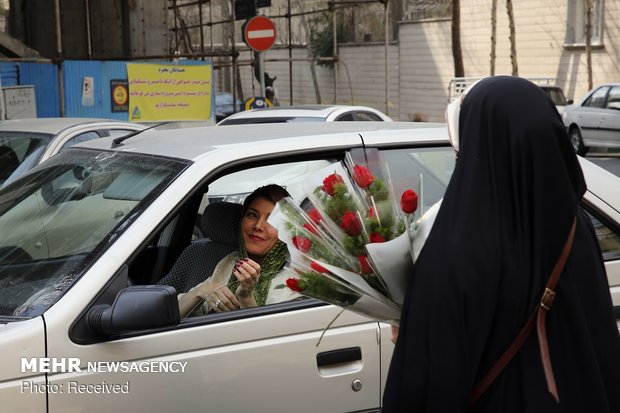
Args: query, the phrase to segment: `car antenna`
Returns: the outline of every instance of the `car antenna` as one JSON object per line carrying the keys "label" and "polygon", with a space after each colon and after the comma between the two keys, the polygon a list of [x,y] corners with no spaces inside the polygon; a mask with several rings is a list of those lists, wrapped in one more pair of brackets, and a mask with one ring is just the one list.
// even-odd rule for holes
{"label": "car antenna", "polygon": [[111,149],[116,148],[122,145],[122,142],[139,134],[148,130],[153,129],[158,127],[169,123],[167,120],[166,122],[162,122],[151,126],[141,130],[137,130],[116,138],[112,141]]}

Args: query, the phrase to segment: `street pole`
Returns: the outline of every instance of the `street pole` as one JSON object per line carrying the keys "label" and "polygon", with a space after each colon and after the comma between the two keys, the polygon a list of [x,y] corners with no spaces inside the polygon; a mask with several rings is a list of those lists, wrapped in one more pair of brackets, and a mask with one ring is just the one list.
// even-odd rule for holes
{"label": "street pole", "polygon": [[64,117],[65,113],[64,91],[63,70],[62,46],[61,31],[60,6],[60,0],[55,0],[55,15],[56,37],[56,50],[57,54],[58,76],[59,98],[60,113],[60,117]]}
{"label": "street pole", "polygon": [[260,92],[260,96],[264,98],[266,98],[265,86],[264,67],[264,53],[262,52],[257,52],[258,56],[259,72]]}
{"label": "street pole", "polygon": [[389,116],[389,72],[388,61],[389,57],[388,53],[389,45],[389,0],[386,0],[384,8],[384,31],[385,29],[384,50],[385,55],[384,58],[385,88],[385,114]]}

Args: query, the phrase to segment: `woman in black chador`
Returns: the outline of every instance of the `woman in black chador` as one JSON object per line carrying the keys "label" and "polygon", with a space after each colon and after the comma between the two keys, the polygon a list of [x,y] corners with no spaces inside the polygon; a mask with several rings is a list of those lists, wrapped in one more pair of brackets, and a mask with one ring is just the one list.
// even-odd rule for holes
{"label": "woman in black chador", "polygon": [[[488,78],[477,83],[462,100],[457,129],[458,157],[454,172],[432,230],[418,258],[408,286],[399,332],[384,395],[384,413],[399,412],[620,412],[620,342],[601,253],[592,224],[579,204],[586,187],[580,166],[569,141],[566,130],[553,104],[537,86],[524,79],[501,76]],[[501,356],[511,345],[529,319],[533,328],[520,336],[526,338],[505,368],[496,367],[497,377],[489,380],[487,390],[480,383]],[[555,264],[559,265],[557,284],[549,283]],[[560,257],[565,248],[567,257],[563,268]],[[569,237],[575,221],[574,239],[571,246]],[[550,291],[540,303],[547,285]]]}

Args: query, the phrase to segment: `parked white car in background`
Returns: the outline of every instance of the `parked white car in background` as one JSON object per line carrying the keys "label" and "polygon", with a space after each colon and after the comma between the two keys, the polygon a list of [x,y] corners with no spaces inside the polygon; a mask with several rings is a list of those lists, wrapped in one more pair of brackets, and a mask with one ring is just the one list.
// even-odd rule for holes
{"label": "parked white car in background", "polygon": [[362,121],[393,121],[390,117],[378,110],[367,106],[329,105],[297,105],[295,106],[283,106],[249,110],[233,114],[218,123],[219,126],[230,125],[265,123],[319,122]]}
{"label": "parked white car in background", "polygon": [[16,179],[35,166],[64,149],[77,143],[102,137],[118,137],[145,128],[139,124],[106,119],[86,118],[35,118],[31,119],[7,120],[0,122],[0,186]]}
{"label": "parked white car in background", "polygon": [[573,99],[567,99],[561,87],[553,85],[540,85],[540,87],[554,104],[559,113],[562,114],[566,106],[573,104]]}
{"label": "parked white car in background", "polygon": [[562,113],[563,121],[567,128],[573,146],[577,154],[585,155],[590,147],[620,148],[620,83],[602,84],[589,92],[585,96],[572,105],[566,107]]}
{"label": "parked white car in background", "polygon": [[[312,299],[305,299],[179,320],[176,291],[157,282],[172,272],[181,253],[188,248],[238,248],[235,236],[229,245],[218,239],[234,230],[232,216],[220,213],[237,204],[220,202],[211,195],[212,188],[229,188],[231,194],[245,193],[264,183],[279,183],[291,189],[317,164],[343,160],[348,153],[362,156],[380,153],[388,164],[396,193],[415,185],[422,175],[424,184],[422,209],[442,198],[455,164],[445,125],[390,122],[327,122],[310,124],[285,124],[150,130],[126,139],[103,138],[72,146],[33,169],[30,173],[0,190],[0,397],[3,411],[19,412],[114,411],[153,412],[167,411],[260,412],[380,412],[382,393],[392,352],[389,326],[346,311],[336,318],[341,309]],[[603,251],[615,305],[620,307],[620,179],[582,158],[588,188],[583,205],[592,216]],[[191,260],[203,272],[214,258],[214,251]],[[196,235],[196,225],[206,233]]]}

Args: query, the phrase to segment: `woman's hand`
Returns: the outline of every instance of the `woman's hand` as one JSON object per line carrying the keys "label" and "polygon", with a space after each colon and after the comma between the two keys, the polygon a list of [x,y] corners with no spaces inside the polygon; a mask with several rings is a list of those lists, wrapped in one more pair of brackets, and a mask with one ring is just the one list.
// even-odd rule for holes
{"label": "woman's hand", "polygon": [[233,269],[233,273],[239,282],[239,286],[236,291],[236,294],[240,297],[249,297],[252,293],[260,277],[260,265],[254,261],[248,258],[238,261]]}
{"label": "woman's hand", "polygon": [[200,295],[204,297],[210,308],[217,312],[232,311],[240,308],[240,304],[234,293],[225,285],[218,286],[208,283],[201,287]]}
{"label": "woman's hand", "polygon": [[391,328],[391,340],[393,344],[397,344],[396,343],[399,333],[399,327],[397,326],[392,325]]}
{"label": "woman's hand", "polygon": [[253,292],[260,277],[260,265],[254,261],[248,258],[246,258],[237,262],[233,270],[233,273],[239,282],[239,286],[236,291],[236,295],[240,303],[242,308],[254,307],[257,305],[253,294]]}

